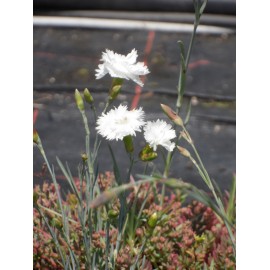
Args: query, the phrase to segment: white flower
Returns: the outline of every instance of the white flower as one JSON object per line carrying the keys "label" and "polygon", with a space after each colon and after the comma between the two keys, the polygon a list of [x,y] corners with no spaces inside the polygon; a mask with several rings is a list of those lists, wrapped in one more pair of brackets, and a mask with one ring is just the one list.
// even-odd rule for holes
{"label": "white flower", "polygon": [[159,120],[155,121],[152,121],[154,122],[148,121],[146,124],[144,128],[144,135],[145,139],[153,149],[155,152],[156,150],[158,145],[165,147],[168,151],[172,152],[175,146],[175,143],[171,142],[170,140],[174,139],[176,136],[175,130],[173,130],[171,125],[166,123],[165,121],[157,119]]}
{"label": "white flower", "polygon": [[127,106],[120,105],[118,108],[111,109],[108,113],[102,113],[102,115],[98,118],[97,122],[97,126],[96,128],[99,134],[109,140],[118,140],[118,139],[122,140],[125,136],[130,135],[135,136],[136,131],[141,132],[141,127],[145,124],[144,119],[144,112],[142,108],[131,110],[132,111],[127,110]]}
{"label": "white flower", "polygon": [[98,69],[96,69],[96,79],[100,79],[108,73],[109,73],[111,77],[121,78],[129,80],[129,78],[141,86],[143,86],[143,84],[139,77],[141,75],[145,75],[149,73],[147,66],[142,62],[135,63],[138,56],[137,52],[134,48],[127,56],[114,53],[113,51],[106,49],[106,52],[103,52],[101,60],[104,63],[98,65]]}

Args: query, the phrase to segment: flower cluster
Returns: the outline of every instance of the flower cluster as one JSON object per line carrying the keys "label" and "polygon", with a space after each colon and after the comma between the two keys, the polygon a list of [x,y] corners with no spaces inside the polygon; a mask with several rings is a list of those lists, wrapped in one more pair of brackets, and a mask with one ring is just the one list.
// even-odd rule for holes
{"label": "flower cluster", "polygon": [[[99,134],[108,140],[122,140],[128,136],[136,136],[136,132],[141,132],[141,128],[144,127],[144,136],[146,141],[155,152],[159,144],[171,152],[175,147],[175,143],[170,141],[176,137],[176,134],[171,125],[162,120],[158,120],[154,122],[149,121],[145,123],[144,118],[145,114],[142,108],[136,109],[129,111],[126,106],[121,105],[117,108],[112,109],[106,113],[104,111],[97,121],[97,125],[96,129]],[[148,68],[141,62],[135,63],[138,56],[137,51],[134,49],[126,56],[115,53],[107,49],[103,54],[101,60],[104,63],[99,65],[99,69],[96,69],[96,79],[100,79],[108,73],[114,78],[131,79],[143,87],[143,83],[139,80],[139,75],[145,75],[149,73]]]}
{"label": "flower cluster", "polygon": [[117,108],[111,109],[108,113],[104,113],[98,118],[97,123],[97,132],[101,135],[108,140],[123,140],[124,137],[129,135],[136,136],[136,132],[140,132],[143,126],[145,139],[153,149],[155,151],[157,150],[157,146],[160,145],[164,147],[169,151],[172,152],[176,144],[170,141],[175,138],[176,134],[171,125],[162,120],[152,121],[154,122],[149,121],[145,122],[144,119],[145,114],[142,108],[136,109],[129,111],[126,106],[121,105]]}

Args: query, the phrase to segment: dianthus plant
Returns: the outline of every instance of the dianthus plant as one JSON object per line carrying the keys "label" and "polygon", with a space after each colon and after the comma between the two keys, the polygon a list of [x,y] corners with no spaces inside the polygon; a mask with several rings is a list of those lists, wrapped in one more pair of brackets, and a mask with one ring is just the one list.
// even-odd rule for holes
{"label": "dianthus plant", "polygon": [[[98,112],[95,106],[95,101],[88,88],[81,93],[76,89],[75,94],[75,100],[82,117],[85,129],[85,151],[82,155],[82,163],[79,167],[79,183],[75,184],[69,168],[57,159],[58,164],[70,185],[70,189],[73,194],[72,200],[77,202],[78,219],[77,224],[81,230],[83,250],[85,255],[83,263],[79,261],[71,246],[70,223],[74,223],[70,206],[63,202],[56,179],[53,168],[48,161],[38,133],[34,131],[34,143],[39,149],[44,159],[56,189],[57,197],[60,213],[40,205],[37,198],[34,199],[34,205],[40,216],[44,221],[55,244],[56,250],[60,257],[63,269],[118,269],[116,264],[121,248],[128,246],[133,248],[135,258],[131,265],[130,269],[141,269],[146,259],[145,248],[149,249],[149,242],[156,227],[166,216],[164,211],[155,210],[146,218],[142,216],[146,199],[141,201],[141,205],[138,209],[136,194],[139,194],[141,186],[147,183],[149,188],[156,195],[155,201],[163,205],[167,186],[176,188],[183,187],[182,192],[187,187],[179,180],[180,176],[169,177],[169,173],[173,155],[180,154],[191,161],[210,190],[214,199],[212,206],[216,214],[226,227],[231,240],[233,249],[235,248],[234,225],[207,171],[204,166],[186,126],[189,119],[190,109],[183,120],[182,104],[185,87],[185,79],[196,30],[207,1],[194,0],[195,14],[194,29],[188,49],[185,55],[183,43],[179,40],[181,65],[175,110],[162,103],[160,108],[164,113],[165,119],[156,119],[148,121],[148,112],[141,107],[130,110],[127,105],[113,106],[113,102],[117,99],[125,80],[130,80],[143,87],[141,76],[145,76],[150,72],[147,66],[142,62],[137,62],[138,54],[136,48],[126,55],[122,55],[107,49],[103,53],[96,71],[96,79],[100,79],[107,74],[113,78],[106,103],[102,111]],[[110,189],[104,191],[101,187],[105,184],[98,181],[99,175],[97,163],[100,145],[104,143],[108,144],[108,153],[113,163],[115,182]],[[129,164],[129,168],[120,168],[118,160],[111,145],[112,140],[124,145]],[[163,172],[156,170],[147,175],[147,169],[149,162],[154,163],[156,159],[161,157],[160,153],[165,154]],[[104,252],[102,254],[94,248],[95,232],[102,230],[105,232]],[[141,222],[146,222],[147,232],[144,236],[141,246],[135,246],[135,232]],[[135,162],[144,162],[145,170],[139,176],[133,175],[133,166]],[[93,113],[96,123],[95,127],[89,127],[86,111],[87,103]],[[60,228],[49,220],[48,213],[57,217],[61,222]],[[144,147],[134,144],[134,136],[141,136],[145,142]],[[135,194],[131,206],[128,198],[131,188]],[[116,239],[112,244],[110,240],[112,229],[116,232]],[[191,150],[182,147],[182,140],[186,140]],[[65,242],[67,253],[62,250],[60,240]],[[95,134],[93,143],[90,138],[90,132]],[[202,196],[200,191],[196,191],[198,195]],[[167,211],[171,211],[168,207]]]}

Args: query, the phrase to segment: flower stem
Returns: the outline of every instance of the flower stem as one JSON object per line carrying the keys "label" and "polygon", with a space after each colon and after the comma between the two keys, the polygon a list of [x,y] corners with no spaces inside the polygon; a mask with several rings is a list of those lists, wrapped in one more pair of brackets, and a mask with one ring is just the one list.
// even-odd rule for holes
{"label": "flower stem", "polygon": [[109,270],[108,264],[109,258],[109,253],[110,243],[109,232],[110,226],[110,222],[111,221],[107,220],[106,225],[106,249],[105,254],[106,252],[105,257],[105,270]]}
{"label": "flower stem", "polygon": [[86,152],[88,159],[87,158],[89,172],[91,179],[93,176],[93,162],[90,150],[90,130],[88,124],[88,120],[86,116],[84,109],[83,111],[80,111],[82,116],[85,129],[86,137],[85,135]]}
{"label": "flower stem", "polygon": [[[183,126],[184,133],[188,136],[187,140],[191,146],[196,156],[199,163],[199,166],[197,163],[191,156],[190,158],[191,160],[198,170],[202,178],[212,193],[217,204],[219,209],[224,217],[226,217],[226,213],[225,209],[221,200],[218,196],[216,192],[211,179],[207,171],[193,142],[187,130]],[[229,224],[225,218],[221,217],[228,231],[232,244],[234,252],[234,254],[236,253],[235,244],[235,240],[231,229]]]}
{"label": "flower stem", "polygon": [[106,112],[108,108],[111,103],[111,99],[110,101],[109,97],[105,105],[104,109],[102,113],[106,113]]}
{"label": "flower stem", "polygon": [[[183,101],[183,97],[185,90],[186,73],[187,73],[191,52],[193,47],[196,34],[196,31],[199,24],[199,20],[197,16],[195,14],[195,18],[193,30],[189,45],[188,50],[186,57],[184,55],[184,47],[182,43],[181,44],[181,66],[179,75],[178,86],[178,93],[176,105],[176,114],[179,115],[181,106],[182,106]],[[172,158],[174,152],[168,152],[165,167],[164,173],[164,177],[168,177],[169,172]],[[175,129],[176,125],[174,125]]]}

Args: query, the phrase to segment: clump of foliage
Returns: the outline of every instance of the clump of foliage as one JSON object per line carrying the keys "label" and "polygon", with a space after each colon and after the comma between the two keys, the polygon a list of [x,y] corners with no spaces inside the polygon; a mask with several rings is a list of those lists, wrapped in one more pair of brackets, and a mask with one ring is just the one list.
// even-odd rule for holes
{"label": "clump of foliage", "polygon": [[[233,250],[226,227],[222,221],[210,207],[200,202],[194,200],[185,205],[184,198],[179,190],[168,190],[162,204],[158,185],[146,183],[138,187],[130,188],[127,201],[130,212],[125,225],[124,235],[118,243],[119,232],[117,226],[120,204],[117,198],[110,201],[107,205],[100,206],[97,219],[101,222],[99,229],[92,231],[91,250],[93,258],[97,258],[96,264],[100,267],[95,269],[103,269],[105,264],[108,241],[114,248],[119,243],[120,247],[117,253],[113,253],[115,264],[114,269],[131,269],[137,260],[138,269],[165,269],[169,270],[184,269],[216,269],[235,269],[235,264]],[[56,188],[53,183],[44,182],[42,186],[37,185],[34,190],[34,204],[42,209],[49,226],[57,236],[59,247],[56,247],[55,243],[46,223],[36,208],[34,210],[34,269],[65,269],[61,262],[61,258],[57,250],[61,249],[64,256],[68,256],[71,249],[79,263],[80,269],[87,269],[85,263],[87,254],[84,247],[83,230],[80,224],[79,203],[74,193],[68,192],[62,202],[66,207],[66,214],[69,225],[69,235],[64,235],[62,217],[58,214],[60,210],[57,198]],[[99,187],[104,191],[109,191],[115,184],[114,175],[108,172],[104,175],[99,175],[98,180]],[[82,195],[85,196],[86,186],[80,185],[79,181],[74,181],[79,191],[82,187]],[[68,245],[66,239],[67,236],[69,240]]]}

